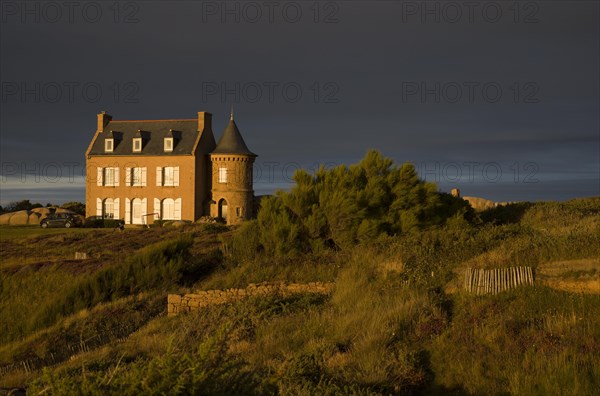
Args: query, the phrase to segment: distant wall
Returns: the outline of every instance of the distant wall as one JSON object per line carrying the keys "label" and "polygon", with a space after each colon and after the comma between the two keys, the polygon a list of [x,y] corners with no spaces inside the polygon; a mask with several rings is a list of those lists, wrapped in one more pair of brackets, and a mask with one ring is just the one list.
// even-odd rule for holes
{"label": "distant wall", "polygon": [[285,297],[295,294],[307,293],[324,294],[329,294],[333,289],[333,283],[314,282],[303,284],[278,282],[272,283],[250,284],[247,288],[242,289],[212,290],[206,291],[201,291],[191,294],[168,294],[168,316],[173,316],[181,312],[187,312],[197,310],[204,307],[238,301],[248,297],[278,295]]}

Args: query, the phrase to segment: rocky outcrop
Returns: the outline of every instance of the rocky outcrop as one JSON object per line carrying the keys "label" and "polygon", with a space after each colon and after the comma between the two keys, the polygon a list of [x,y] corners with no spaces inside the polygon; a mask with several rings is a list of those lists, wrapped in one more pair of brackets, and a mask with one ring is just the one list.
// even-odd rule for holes
{"label": "rocky outcrop", "polygon": [[31,210],[24,210],[6,213],[0,215],[0,225],[39,225],[42,220],[47,217],[48,214],[53,213],[75,213],[67,209],[51,207],[46,207],[44,208],[35,208]]}
{"label": "rocky outcrop", "polygon": [[470,203],[469,204],[473,207],[473,209],[477,211],[481,211],[493,208],[498,206],[500,204],[484,198],[476,197],[470,197],[466,196],[462,198]]}

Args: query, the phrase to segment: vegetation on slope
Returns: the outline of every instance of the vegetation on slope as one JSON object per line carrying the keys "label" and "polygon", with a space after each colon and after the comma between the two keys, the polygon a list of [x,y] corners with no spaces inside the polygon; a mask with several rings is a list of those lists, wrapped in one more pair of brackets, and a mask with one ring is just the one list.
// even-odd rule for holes
{"label": "vegetation on slope", "polygon": [[[126,230],[127,238],[159,242],[147,247],[136,246],[121,259],[106,252],[102,261],[78,273],[58,255],[53,262],[38,268],[34,263],[3,268],[0,315],[15,315],[26,306],[34,319],[3,322],[6,335],[0,348],[0,360],[7,363],[32,356],[46,356],[79,337],[92,337],[95,329],[115,327],[117,322],[133,321],[137,330],[123,342],[111,342],[40,372],[14,372],[0,379],[1,385],[27,385],[32,393],[59,394],[321,394],[325,395],[372,394],[594,394],[600,385],[600,295],[557,291],[539,283],[495,296],[469,296],[454,284],[464,267],[532,266],[537,275],[558,262],[592,263],[582,272],[564,272],[571,279],[597,279],[600,253],[600,198],[557,202],[512,204],[475,215],[463,203],[412,177],[409,164],[400,167],[372,152],[357,166],[318,172],[314,177],[299,171],[296,188],[266,201],[257,220],[245,223],[233,233],[214,226],[191,225],[171,235],[162,230]],[[248,282],[335,280],[335,292],[328,298],[312,295],[254,298],[170,318],[154,316],[166,292],[245,286]],[[63,248],[85,243],[85,238],[71,240],[69,233],[59,245]],[[353,215],[348,220],[334,215],[332,204]],[[19,289],[39,288],[39,295],[26,297]],[[39,243],[57,236],[37,236]]]}

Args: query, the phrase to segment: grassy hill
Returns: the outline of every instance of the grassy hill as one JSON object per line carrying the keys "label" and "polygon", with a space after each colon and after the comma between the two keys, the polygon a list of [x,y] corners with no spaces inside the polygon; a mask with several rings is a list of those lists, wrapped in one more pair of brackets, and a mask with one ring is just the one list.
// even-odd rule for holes
{"label": "grassy hill", "polygon": [[[179,228],[128,229],[124,232],[109,230],[41,230],[37,228],[0,227],[0,388],[23,387],[31,394],[268,394],[317,395],[380,394],[596,394],[600,380],[600,197],[557,203],[516,204],[487,210],[468,221],[457,215],[440,224],[391,235],[382,235],[347,246],[283,255],[273,254],[257,244],[256,221],[233,229],[216,225],[190,225]],[[291,282],[334,281],[336,286],[331,297],[309,295],[257,297],[169,318],[165,316],[166,294],[245,286],[249,283],[282,280]],[[493,296],[474,296],[462,291],[460,277],[465,267],[494,268],[519,265],[533,266],[537,283]],[[73,260],[75,251],[88,252],[89,260]]]}

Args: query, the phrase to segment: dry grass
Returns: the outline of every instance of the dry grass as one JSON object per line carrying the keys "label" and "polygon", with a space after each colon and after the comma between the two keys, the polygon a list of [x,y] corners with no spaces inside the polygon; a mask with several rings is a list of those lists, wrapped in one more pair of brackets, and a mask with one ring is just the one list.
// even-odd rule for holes
{"label": "dry grass", "polygon": [[[66,391],[86,388],[88,394],[101,394],[159,380],[166,390],[191,373],[206,377],[214,390],[248,378],[234,375],[240,371],[252,373],[254,393],[311,395],[392,394],[422,393],[429,394],[593,394],[600,386],[600,316],[598,295],[564,292],[539,285],[521,288],[494,296],[472,296],[465,293],[445,294],[440,289],[449,279],[439,274],[467,266],[493,267],[532,264],[539,277],[563,281],[596,281],[598,274],[598,243],[597,199],[563,204],[534,204],[519,223],[484,224],[437,228],[413,234],[384,238],[379,245],[366,245],[322,256],[309,256],[283,260],[259,255],[241,261],[226,260],[209,277],[172,291],[237,287],[253,282],[282,280],[295,281],[335,280],[337,286],[330,298],[302,295],[291,298],[270,297],[253,299],[211,307],[186,315],[151,320],[126,339],[79,355],[52,368],[47,375],[14,373],[2,379],[2,385],[22,385],[36,379],[36,390],[49,386]],[[16,360],[30,353],[46,353],[53,342],[60,346],[60,333],[73,337],[137,315],[147,317],[147,309],[118,311],[118,306],[129,306],[126,299],[80,312],[22,341],[1,346],[0,357]],[[27,265],[2,273],[8,281],[5,291],[19,304],[36,304],[20,295],[33,286],[41,288],[36,298],[44,299],[60,291],[53,287],[85,275],[68,269],[75,265],[62,258],[50,265]],[[180,231],[194,234],[193,256],[199,256],[225,245],[232,232],[218,234],[206,227],[193,225],[179,229],[128,230],[121,235],[131,238],[131,252],[151,241],[174,238]],[[60,252],[92,245],[93,241],[75,238],[75,234],[37,235],[26,240],[48,247],[57,244]],[[92,234],[103,243],[130,248],[112,234]],[[217,346],[218,359],[205,359],[213,354],[197,354],[208,345]],[[106,386],[107,373],[115,373],[114,381],[124,388]],[[45,276],[38,285],[30,276]],[[110,252],[101,252],[103,258],[113,257]]]}
{"label": "dry grass", "polygon": [[589,293],[600,294],[600,258],[590,258],[588,259],[570,260],[556,261],[542,264],[538,268],[537,272],[538,280],[542,283],[556,289],[579,293]]}

